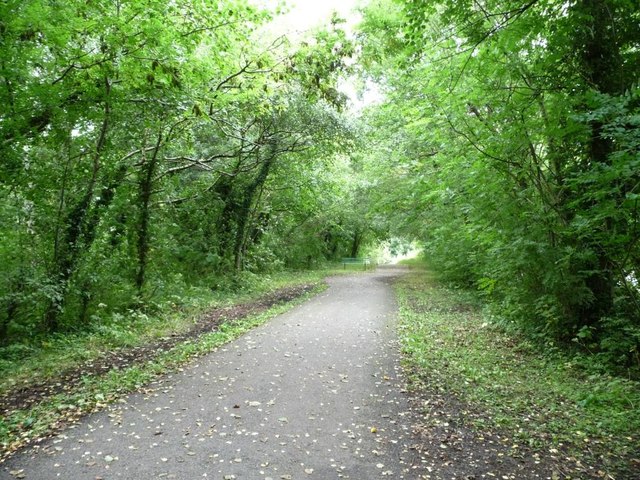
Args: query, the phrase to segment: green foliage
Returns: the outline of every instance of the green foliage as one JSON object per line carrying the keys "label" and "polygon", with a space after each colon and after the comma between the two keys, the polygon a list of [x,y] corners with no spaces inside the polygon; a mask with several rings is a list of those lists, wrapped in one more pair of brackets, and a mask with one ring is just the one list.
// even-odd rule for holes
{"label": "green foliage", "polygon": [[[640,401],[640,384],[627,379],[611,376],[601,371],[603,364],[596,368],[550,348],[541,353],[532,342],[492,324],[482,313],[477,301],[465,291],[447,288],[435,281],[432,274],[414,263],[414,269],[397,284],[400,307],[400,338],[413,388],[427,390],[431,396],[444,395],[448,400],[453,395],[462,403],[465,423],[482,432],[500,429],[502,438],[516,449],[540,451],[548,456],[550,448],[557,447],[586,466],[595,461],[616,478],[631,478],[640,422],[637,406]],[[582,468],[578,462],[576,469]]]}
{"label": "green foliage", "polygon": [[244,0],[201,2],[145,0],[114,4],[31,0],[4,2],[0,8],[0,103],[7,107],[0,112],[0,239],[0,344],[19,342],[35,335],[108,329],[113,316],[131,317],[133,311],[147,311],[193,289],[250,290],[256,286],[255,273],[318,265],[337,253],[328,251],[321,232],[343,222],[341,250],[361,227],[345,220],[354,199],[350,192],[334,187],[332,157],[353,144],[353,128],[340,112],[345,100],[336,87],[355,49],[337,20],[296,46],[281,38],[267,46],[256,43],[257,31],[272,15]]}
{"label": "green foliage", "polygon": [[[364,10],[362,51],[374,53],[363,75],[379,79],[387,89],[388,101],[366,113],[372,128],[368,138],[378,149],[368,154],[367,174],[376,179],[378,211],[393,218],[387,223],[394,234],[421,239],[429,264],[444,278],[458,285],[479,288],[491,303],[496,320],[517,326],[535,337],[579,345],[618,372],[638,371],[640,300],[637,279],[640,263],[637,193],[639,182],[638,101],[637,4],[621,1],[564,3],[551,1],[527,2],[488,1],[481,6],[447,0],[438,2],[374,2]],[[588,343],[571,341],[587,330],[593,338]],[[387,7],[393,14],[387,17],[381,14]]]}
{"label": "green foliage", "polygon": [[[137,364],[123,369],[114,369],[103,375],[85,376],[81,384],[72,389],[53,396],[30,408],[14,410],[0,419],[0,444],[2,448],[2,455],[12,452],[32,440],[55,432],[66,422],[72,422],[81,416],[101,408],[128,393],[136,390],[158,376],[176,370],[189,361],[201,356],[255,328],[274,316],[287,310],[298,302],[294,301],[283,305],[273,307],[266,311],[231,323],[225,323],[216,331],[202,335],[195,341],[186,341],[152,358],[145,358]],[[84,351],[87,359],[94,358],[104,352],[86,350],[85,338],[74,338],[68,336],[60,338],[72,352]],[[57,349],[50,353],[48,359],[49,365],[57,367],[54,375],[59,373],[62,366],[77,366],[81,358],[70,359],[60,357],[63,350]],[[8,383],[17,383],[16,373],[24,374],[33,368],[39,373],[43,373],[41,366],[36,366],[33,361],[21,364],[22,372],[16,372],[14,364],[10,375],[3,376],[2,388]],[[159,322],[145,318],[147,330],[160,327]],[[278,279],[276,284],[291,283],[292,279],[286,277]],[[143,340],[138,331],[132,337],[139,341]],[[111,346],[127,346],[118,340]],[[109,341],[101,335],[101,341]],[[162,328],[167,329],[166,321]]]}
{"label": "green foliage", "polygon": [[106,304],[101,304],[91,323],[73,333],[66,332],[50,335],[30,336],[22,340],[0,347],[0,391],[7,392],[17,385],[44,382],[59,376],[60,372],[72,370],[85,361],[98,359],[108,352],[129,347],[144,345],[157,339],[181,333],[193,326],[194,321],[208,310],[253,301],[261,295],[272,292],[280,288],[307,283],[318,283],[326,274],[325,270],[304,272],[281,272],[270,275],[257,275],[250,272],[243,272],[235,277],[229,276],[223,278],[215,291],[210,288],[185,287],[183,291],[172,289],[173,295],[167,295],[164,300],[153,305],[146,305],[144,311],[138,308],[124,311],[115,311]]}

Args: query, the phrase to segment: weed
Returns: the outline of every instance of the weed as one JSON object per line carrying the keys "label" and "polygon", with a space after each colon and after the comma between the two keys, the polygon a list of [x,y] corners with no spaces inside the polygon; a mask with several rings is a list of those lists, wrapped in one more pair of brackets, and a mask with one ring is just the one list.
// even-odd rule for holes
{"label": "weed", "polygon": [[450,289],[438,284],[430,274],[414,264],[412,271],[398,282],[397,289],[400,306],[400,323],[399,330],[407,368],[413,388],[419,390],[439,389],[470,406],[467,423],[481,429],[499,428],[525,447],[536,449],[559,449],[576,458],[609,466],[623,473],[638,452],[640,424],[640,384],[630,380],[581,370],[576,364],[556,351],[549,355],[537,350],[528,342],[492,323],[466,291]]}
{"label": "weed", "polygon": [[[156,356],[152,360],[123,369],[110,371],[102,375],[86,375],[78,387],[55,395],[30,408],[12,411],[0,419],[0,460],[27,444],[60,430],[62,426],[75,422],[83,415],[100,409],[124,395],[136,390],[159,375],[174,371],[196,357],[208,353],[294,306],[320,290],[320,285],[314,291],[286,304],[275,306],[262,313],[224,324],[217,330],[200,336],[196,339],[180,343],[169,350]],[[107,345],[122,345],[111,335],[94,334],[90,336],[52,338],[49,345],[43,347],[44,352],[38,357],[31,357],[30,362],[22,369],[17,377],[4,380],[4,385],[14,385],[29,371],[34,373],[40,371],[40,378],[47,376],[55,377],[55,365],[47,368],[45,361],[54,358],[57,364],[72,365],[88,357],[94,358],[102,353]],[[173,329],[160,325],[158,319],[147,319],[144,326],[136,325],[131,328],[138,334],[137,342],[142,342],[151,335],[157,335],[161,332],[172,332],[177,328],[184,328],[193,322],[193,314],[170,325]],[[81,354],[82,347],[91,346],[91,353]],[[287,283],[282,281],[274,284],[273,290]],[[57,350],[63,345],[67,346],[66,354]],[[304,281],[314,277],[306,276]]]}

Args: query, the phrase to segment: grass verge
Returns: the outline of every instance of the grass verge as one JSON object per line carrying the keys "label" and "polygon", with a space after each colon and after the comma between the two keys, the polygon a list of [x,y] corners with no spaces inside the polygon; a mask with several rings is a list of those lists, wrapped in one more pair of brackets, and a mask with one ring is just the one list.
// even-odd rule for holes
{"label": "grass verge", "polygon": [[430,392],[452,396],[465,405],[463,423],[480,431],[499,430],[512,448],[543,454],[567,466],[563,478],[583,478],[584,471],[595,478],[636,479],[640,468],[640,384],[626,379],[585,372],[568,359],[555,354],[546,355],[524,339],[514,337],[487,321],[477,300],[467,292],[447,288],[437,283],[429,272],[414,262],[409,273],[396,283],[400,307],[400,335],[411,388],[427,397]]}
{"label": "grass verge", "polygon": [[270,275],[254,276],[249,284],[240,289],[228,290],[192,289],[181,297],[172,299],[145,311],[131,310],[125,313],[114,313],[87,325],[85,331],[69,332],[31,339],[26,342],[15,344],[0,348],[0,396],[17,388],[58,377],[62,371],[74,368],[80,364],[100,358],[106,352],[134,347],[189,330],[200,317],[209,310],[250,302],[268,293],[290,286],[320,282],[334,270],[318,270],[305,272],[286,272]]}
{"label": "grass verge", "polygon": [[[149,360],[124,369],[110,371],[102,375],[86,375],[78,387],[53,396],[30,408],[11,411],[0,419],[0,462],[5,459],[18,449],[28,444],[36,442],[55,433],[65,426],[74,422],[84,415],[101,409],[125,395],[138,389],[159,375],[177,370],[196,357],[208,353],[283,312],[304,301],[324,288],[324,284],[318,282],[317,287],[311,292],[287,304],[275,306],[259,314],[246,317],[236,321],[222,324],[216,331],[202,335],[195,339],[181,343]],[[37,378],[55,378],[55,370],[42,372],[43,362],[58,362],[58,372],[62,365],[71,367],[101,354],[103,348],[113,348],[114,343],[120,348],[143,343],[151,338],[182,330],[193,324],[193,318],[207,310],[201,306],[183,315],[174,312],[170,318],[155,317],[146,321],[131,322],[130,341],[116,342],[102,338],[95,339],[94,335],[68,336],[64,340],[71,350],[81,352],[83,347],[91,343],[91,350],[83,355],[76,355],[45,346],[40,354],[35,354],[31,360],[22,365],[13,378],[3,380],[9,385],[15,385],[16,377],[22,379],[30,372]],[[228,297],[224,303],[211,304],[209,308],[241,302],[284,286],[317,281],[327,275],[327,271],[311,273],[293,278],[282,278],[263,289],[255,289],[253,295],[237,295],[234,301]]]}

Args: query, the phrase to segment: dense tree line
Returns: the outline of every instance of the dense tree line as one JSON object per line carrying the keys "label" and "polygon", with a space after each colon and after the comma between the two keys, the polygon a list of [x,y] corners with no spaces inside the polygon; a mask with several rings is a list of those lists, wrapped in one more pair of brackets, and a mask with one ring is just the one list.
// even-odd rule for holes
{"label": "dense tree line", "polygon": [[393,215],[394,230],[421,239],[427,259],[437,271],[452,282],[480,289],[492,302],[496,316],[539,337],[577,343],[605,362],[627,367],[640,365],[640,232],[639,223],[640,177],[640,3],[626,0],[436,1],[374,1],[368,5],[360,34],[366,75],[383,84],[389,100],[371,111],[372,137],[379,147],[371,154],[370,169],[379,180],[379,210]]}
{"label": "dense tree line", "polygon": [[89,328],[117,312],[138,308],[184,292],[193,285],[216,289],[243,281],[243,274],[310,265],[351,252],[358,233],[348,218],[357,190],[346,151],[355,138],[353,128],[341,112],[345,99],[334,87],[354,51],[337,20],[301,45],[290,45],[284,37],[264,42],[266,33],[260,30],[272,15],[243,0],[205,2],[148,0],[96,2],[76,1],[11,0],[0,5],[0,306],[0,344],[37,333]]}
{"label": "dense tree line", "polygon": [[[192,286],[215,289],[241,286],[253,274],[287,268],[309,268],[328,259],[359,255],[370,233],[419,240],[432,267],[451,282],[478,289],[488,298],[496,318],[543,340],[572,342],[608,364],[640,366],[640,231],[638,226],[640,191],[640,3],[636,0],[433,1],[373,0],[365,7],[355,43],[344,33],[337,18],[305,42],[292,46],[285,37],[266,41],[263,27],[272,16],[246,0],[207,2],[145,0],[108,2],[13,0],[0,5],[0,343],[32,334],[90,327],[114,314],[185,293]],[[346,97],[337,90],[341,78],[356,71],[385,91],[385,102],[367,109],[359,121],[344,111]]]}

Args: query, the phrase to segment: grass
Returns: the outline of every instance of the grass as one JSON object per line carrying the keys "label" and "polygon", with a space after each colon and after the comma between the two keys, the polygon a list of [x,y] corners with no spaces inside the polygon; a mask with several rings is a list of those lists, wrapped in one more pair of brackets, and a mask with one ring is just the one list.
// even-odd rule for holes
{"label": "grass", "polygon": [[447,288],[439,284],[417,261],[412,261],[410,273],[397,284],[400,309],[400,335],[413,390],[435,391],[455,398],[467,406],[465,422],[476,429],[498,429],[516,445],[536,452],[555,453],[574,459],[574,463],[597,464],[598,469],[617,478],[631,478],[640,466],[640,384],[626,379],[586,372],[559,354],[546,355],[524,339],[508,334],[484,318],[479,301],[467,292]]}
{"label": "grass", "polygon": [[[197,298],[188,306],[162,311],[155,315],[132,312],[128,318],[111,322],[86,334],[73,334],[51,337],[37,345],[24,345],[13,358],[7,354],[0,366],[0,392],[5,392],[18,386],[54,379],[62,371],[79,366],[85,361],[98,358],[107,351],[144,344],[151,340],[187,330],[198,316],[213,308],[248,302],[266,293],[288,286],[310,283],[318,283],[314,293],[324,288],[320,281],[329,274],[341,272],[330,270],[312,272],[274,275],[253,286],[252,291]],[[49,435],[86,414],[100,409],[126,394],[138,389],[160,374],[176,370],[194,358],[209,352],[241,335],[308,298],[309,294],[290,303],[273,307],[263,313],[221,325],[217,331],[203,335],[194,340],[184,342],[146,362],[119,370],[112,370],[103,375],[86,375],[80,387],[51,397],[31,408],[14,411],[0,419],[0,460],[25,444]]]}
{"label": "grass", "polygon": [[199,316],[211,309],[249,302],[267,293],[289,286],[319,282],[329,274],[342,273],[337,267],[335,269],[303,272],[286,272],[265,276],[255,277],[249,286],[237,291],[213,291],[209,289],[194,289],[181,299],[176,298],[159,305],[152,312],[130,311],[125,314],[117,313],[99,321],[94,321],[87,331],[67,333],[32,339],[25,343],[14,344],[0,349],[0,396],[18,387],[55,378],[61,372],[75,367],[84,362],[99,358],[106,352],[144,344],[154,340],[190,329]]}

